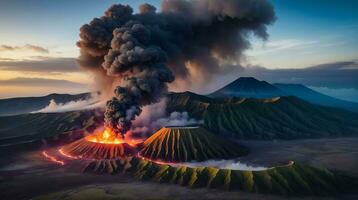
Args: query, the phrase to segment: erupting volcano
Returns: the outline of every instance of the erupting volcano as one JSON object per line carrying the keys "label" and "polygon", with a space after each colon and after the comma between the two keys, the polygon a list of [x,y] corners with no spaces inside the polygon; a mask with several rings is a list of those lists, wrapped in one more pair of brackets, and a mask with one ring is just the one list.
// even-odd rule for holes
{"label": "erupting volcano", "polygon": [[[80,38],[77,44],[80,50],[80,55],[77,60],[79,65],[84,69],[92,73],[103,96],[107,101],[104,116],[104,130],[64,146],[58,151],[64,156],[71,158],[93,159],[97,160],[122,158],[138,152],[136,147],[139,142],[130,138],[129,133],[136,128],[133,122],[141,116],[143,107],[160,102],[167,95],[170,84],[177,85],[181,90],[192,85],[200,86],[206,84],[214,74],[226,73],[227,69],[221,65],[228,63],[239,63],[244,51],[250,47],[249,37],[253,35],[264,40],[269,36],[265,28],[276,20],[273,6],[268,1],[202,0],[189,1],[183,0],[168,0],[162,2],[161,10],[157,12],[155,7],[149,4],[144,4],[140,6],[139,12],[134,12],[129,5],[114,4],[101,17],[95,18],[80,28]],[[152,159],[159,159],[174,162],[180,161],[201,160],[212,158],[228,158],[241,155],[245,152],[235,144],[217,137],[200,128],[190,129],[186,128],[174,129],[165,129],[152,136],[141,151],[141,156]]]}
{"label": "erupting volcano", "polygon": [[129,156],[134,155],[136,152],[137,145],[143,141],[138,139],[133,139],[128,136],[119,136],[114,132],[110,129],[106,128],[106,129],[96,132],[70,144],[66,145],[59,150],[61,154],[67,157],[89,159],[118,159]]}
{"label": "erupting volcano", "polygon": [[95,143],[110,144],[123,144],[125,143],[131,146],[136,147],[136,145],[142,142],[142,140],[130,138],[130,136],[124,136],[118,135],[112,130],[108,128],[106,128],[102,131],[99,131],[93,134],[89,135],[85,137],[85,140]]}

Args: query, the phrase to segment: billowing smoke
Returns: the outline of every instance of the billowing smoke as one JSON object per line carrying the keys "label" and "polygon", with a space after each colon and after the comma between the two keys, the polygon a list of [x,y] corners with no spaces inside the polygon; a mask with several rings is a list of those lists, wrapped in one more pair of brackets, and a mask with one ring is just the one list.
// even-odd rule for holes
{"label": "billowing smoke", "polygon": [[94,19],[80,28],[80,40],[77,44],[81,52],[78,62],[82,67],[95,73],[105,87],[110,88],[113,83],[117,85],[114,91],[114,97],[107,102],[107,108],[105,114],[105,126],[112,128],[118,133],[124,134],[131,128],[131,123],[141,112],[141,108],[146,105],[159,102],[162,97],[166,94],[168,89],[167,84],[173,82],[175,77],[178,83],[194,83],[198,80],[209,81],[212,76],[220,72],[220,61],[239,61],[242,56],[244,50],[250,47],[249,38],[252,34],[263,39],[267,38],[266,26],[274,22],[275,14],[272,6],[267,0],[194,0],[190,1],[184,0],[164,0],[160,12],[156,12],[156,8],[148,4],[140,5],[140,13],[134,13],[130,6],[117,4],[109,8],[102,17]]}
{"label": "billowing smoke", "polygon": [[162,99],[159,103],[153,104],[143,107],[143,111],[140,116],[136,118],[133,122],[133,126],[130,131],[137,137],[146,137],[150,134],[157,131],[161,128],[167,126],[193,126],[193,125],[197,126],[202,124],[205,122],[202,120],[198,120],[191,118],[187,112],[171,112],[168,117],[165,110],[166,106],[166,98],[162,98]]}

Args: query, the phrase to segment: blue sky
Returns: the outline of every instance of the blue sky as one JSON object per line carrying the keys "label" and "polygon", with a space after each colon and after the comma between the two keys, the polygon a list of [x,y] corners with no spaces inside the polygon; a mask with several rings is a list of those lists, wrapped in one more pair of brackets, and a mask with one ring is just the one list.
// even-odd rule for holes
{"label": "blue sky", "polygon": [[[301,67],[330,62],[356,59],[358,55],[358,37],[355,37],[358,33],[358,0],[302,0],[298,1],[284,0],[272,0],[278,18],[275,24],[269,28],[270,38],[265,42],[253,39],[253,49],[247,52],[249,64],[256,64],[271,68],[284,68]],[[148,2],[159,7],[160,1],[123,0],[119,1],[109,0],[78,0],[74,1],[66,0],[57,1],[35,0],[28,1],[24,0],[2,0],[0,4],[0,23],[1,27],[0,38],[0,44],[17,45],[28,43],[40,45],[53,50],[52,54],[59,56],[75,57],[79,54],[74,44],[78,38],[78,30],[81,25],[89,21],[96,16],[101,16],[108,7],[115,3],[129,4],[136,9],[142,2]]]}
{"label": "blue sky", "polygon": [[[84,83],[90,82],[89,77],[78,71],[55,71],[50,74],[43,74],[42,71],[21,70],[17,67],[3,67],[8,61],[15,62],[24,60],[38,64],[45,57],[49,63],[59,58],[76,58],[79,53],[75,44],[77,40],[80,26],[89,22],[92,18],[102,16],[104,11],[111,5],[115,3],[130,4],[136,12],[139,5],[145,2],[152,4],[159,8],[161,1],[147,0],[57,0],[0,0],[0,7],[0,62],[0,81],[17,78],[36,78],[59,79],[73,82]],[[249,66],[260,66],[270,69],[283,69],[302,68],[325,63],[331,63],[343,61],[358,61],[358,0],[272,0],[278,20],[268,29],[270,36],[266,42],[252,38],[252,48],[246,51],[247,58],[243,64]],[[5,87],[0,85],[0,97],[18,96],[20,91],[14,89],[10,95],[9,86]],[[23,88],[21,94],[26,95],[34,94]],[[12,52],[3,48],[7,46],[14,47]],[[325,88],[325,85],[312,85],[317,88]],[[354,88],[355,98],[358,98],[358,92]],[[342,89],[349,91],[357,86]],[[43,94],[49,90],[42,90],[38,95]],[[47,51],[40,51],[37,47],[42,48]],[[74,89],[73,93],[79,91]]]}
{"label": "blue sky", "polygon": [[269,28],[270,38],[266,45],[259,42],[256,46],[260,47],[265,45],[269,48],[255,48],[252,54],[253,58],[252,62],[258,62],[260,65],[271,68],[283,68],[302,67],[331,62],[346,60],[352,60],[358,58],[358,36],[358,11],[358,1],[352,0],[301,0],[297,1],[291,0],[273,0],[275,10],[278,18],[275,24]]}

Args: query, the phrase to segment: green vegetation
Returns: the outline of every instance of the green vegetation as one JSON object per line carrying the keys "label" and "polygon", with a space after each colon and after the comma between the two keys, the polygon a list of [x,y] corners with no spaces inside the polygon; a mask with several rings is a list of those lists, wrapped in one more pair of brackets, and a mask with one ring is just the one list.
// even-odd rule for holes
{"label": "green vegetation", "polygon": [[49,105],[50,101],[53,100],[57,103],[59,104],[67,103],[71,101],[75,101],[84,100],[90,98],[91,93],[84,93],[72,95],[68,94],[57,94],[53,93],[55,94],[50,94],[46,96],[38,97],[21,97],[5,99],[0,99],[0,116],[12,115],[16,115],[26,113],[28,113],[42,109]]}
{"label": "green vegetation", "polygon": [[188,92],[183,93],[172,93],[168,95],[167,110],[168,113],[175,111],[183,112],[187,111],[191,117],[199,119],[204,119],[204,127],[216,134],[222,134],[245,139],[288,139],[311,138],[327,137],[348,136],[354,136],[358,134],[358,114],[338,109],[320,106],[315,105],[294,97],[284,97],[268,99],[252,99],[238,98],[214,99]]}
{"label": "green vegetation", "polygon": [[60,139],[64,137],[68,137],[75,136],[74,132],[78,131],[82,132],[86,130],[92,130],[101,119],[101,117],[96,117],[92,111],[84,111],[80,112],[57,113],[43,113],[25,114],[13,116],[0,117],[0,148],[3,148],[19,146],[23,146],[35,144],[39,144],[45,141],[50,141]]}
{"label": "green vegetation", "polygon": [[335,171],[331,171],[323,168],[316,168],[296,163],[267,169],[260,171],[250,171],[223,169],[219,169],[211,167],[202,167],[192,168],[183,166],[178,167],[162,164],[157,164],[150,161],[134,158],[129,158],[125,160],[107,161],[94,161],[87,166],[85,172],[108,173],[113,174],[127,172],[133,173],[135,177],[141,180],[150,180],[163,183],[172,183],[195,188],[201,187],[218,188],[229,190],[238,190],[255,193],[289,195],[297,196],[316,195],[328,195],[344,193],[355,193],[358,185],[357,178],[350,177]]}
{"label": "green vegetation", "polygon": [[199,161],[203,161],[211,159],[224,159],[236,157],[246,154],[246,150],[237,144],[223,138],[217,136],[200,127],[164,127],[147,139],[144,143],[142,150],[140,151],[140,155],[150,159],[173,162],[185,162],[194,160]]}

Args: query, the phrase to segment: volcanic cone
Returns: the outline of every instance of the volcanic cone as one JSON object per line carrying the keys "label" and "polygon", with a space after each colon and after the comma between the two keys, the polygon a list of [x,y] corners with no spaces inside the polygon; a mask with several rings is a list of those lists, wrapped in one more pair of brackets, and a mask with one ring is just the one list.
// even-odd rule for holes
{"label": "volcanic cone", "polygon": [[235,143],[220,137],[216,136],[205,129],[200,127],[164,127],[154,134],[144,142],[143,147],[140,152],[140,156],[153,160],[158,160],[162,161],[173,162],[202,161],[210,159],[226,159],[241,156],[246,154],[246,150],[242,147]]}

